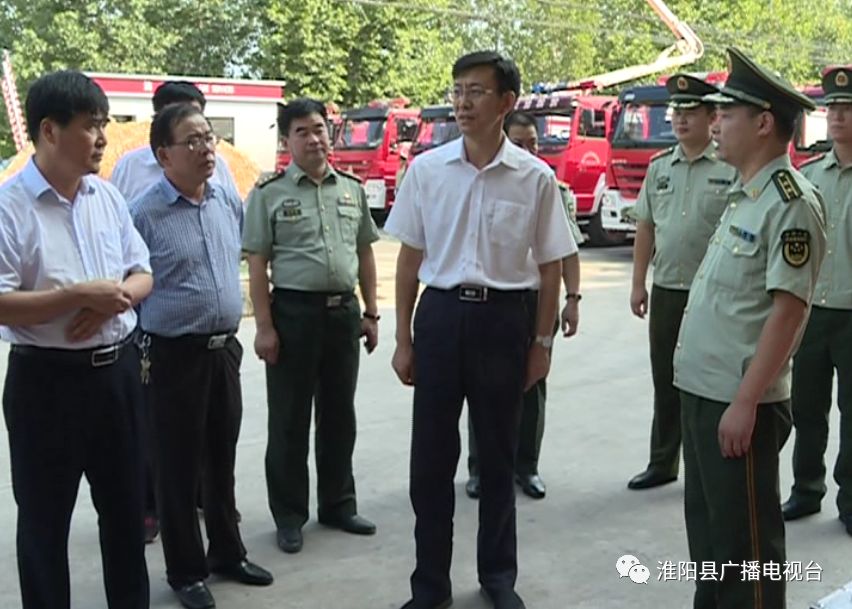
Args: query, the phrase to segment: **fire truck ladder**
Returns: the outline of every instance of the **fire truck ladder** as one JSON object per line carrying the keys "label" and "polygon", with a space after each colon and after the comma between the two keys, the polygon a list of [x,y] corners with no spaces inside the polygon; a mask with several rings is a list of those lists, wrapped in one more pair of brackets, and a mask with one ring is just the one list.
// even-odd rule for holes
{"label": "fire truck ladder", "polygon": [[24,149],[27,143],[27,136],[22,112],[9,51],[4,48],[2,62],[2,79],[0,79],[0,86],[7,111],[8,119],[16,149],[19,152]]}

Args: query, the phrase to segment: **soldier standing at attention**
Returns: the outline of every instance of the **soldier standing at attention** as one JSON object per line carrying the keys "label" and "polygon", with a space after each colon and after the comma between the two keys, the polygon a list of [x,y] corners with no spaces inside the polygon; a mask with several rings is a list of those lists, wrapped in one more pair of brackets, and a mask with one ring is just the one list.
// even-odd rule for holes
{"label": "soldier standing at attention", "polygon": [[[638,220],[633,259],[633,285],[630,300],[631,311],[642,320],[648,312],[652,378],[654,386],[654,407],[648,468],[628,481],[628,488],[636,490],[655,487],[675,481],[678,475],[681,443],[680,402],[678,391],[674,386],[672,364],[679,330],[690,287],[726,203],[726,194],[736,176],[736,169],[718,159],[710,128],[716,117],[715,104],[702,101],[702,97],[719,90],[699,79],[685,74],[673,74],[666,83],[672,110],[672,126],[679,144],[656,155],[651,162],[634,210]],[[654,263],[653,285],[650,297],[646,288],[646,274],[652,258]]]}
{"label": "soldier standing at attention", "polygon": [[816,157],[801,167],[802,174],[819,188],[825,202],[828,239],[826,257],[817,283],[811,315],[793,364],[792,399],[793,424],[796,432],[793,459],[794,482],[790,498],[782,507],[785,520],[794,520],[819,511],[821,501],[826,492],[824,455],[827,443],[834,371],[837,370],[838,404],[840,411],[840,447],[833,474],[839,488],[836,502],[840,518],[848,534],[852,536],[852,66],[828,68],[823,74],[822,81],[827,107],[828,133],[833,142],[833,149],[827,154]]}
{"label": "soldier standing at attention", "polygon": [[[249,195],[242,249],[248,254],[250,289],[257,328],[254,350],[266,363],[267,393],[269,411],[266,474],[270,508],[276,525],[278,546],[287,553],[300,552],[303,542],[301,529],[308,518],[308,454],[312,404],[316,406],[316,449],[319,522],[353,534],[374,535],[376,526],[357,514],[352,459],[356,436],[354,399],[359,365],[359,337],[366,336],[365,347],[370,354],[378,342],[375,260],[371,244],[379,238],[359,179],[332,168],[327,162],[330,146],[325,105],[312,99],[293,100],[279,114],[280,128],[293,159],[285,171],[260,182]],[[357,282],[365,304],[363,316],[354,289]],[[270,266],[273,289],[270,295],[268,270]]]}
{"label": "soldier standing at attention", "polygon": [[[824,214],[816,189],[792,167],[787,151],[798,119],[816,105],[781,77],[758,66],[736,48],[729,48],[730,76],[720,93],[705,98],[720,104],[718,119],[713,128],[719,158],[736,167],[740,176],[729,192],[728,205],[698,270],[684,312],[674,360],[674,384],[680,389],[685,473],[685,517],[691,561],[700,564],[713,563],[721,579],[697,581],[693,609],[782,609],[785,605],[785,578],[771,578],[765,571],[770,564],[783,565],[786,559],[784,527],[779,494],[778,455],[790,432],[790,361],[805,323],[825,250]],[[744,567],[754,564],[758,577],[750,578]],[[739,569],[723,568],[729,562]]]}

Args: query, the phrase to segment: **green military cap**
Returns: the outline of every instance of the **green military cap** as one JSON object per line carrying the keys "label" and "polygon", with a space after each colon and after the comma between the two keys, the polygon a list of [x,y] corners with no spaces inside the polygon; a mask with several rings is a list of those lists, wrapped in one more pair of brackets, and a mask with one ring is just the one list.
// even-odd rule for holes
{"label": "green military cap", "polygon": [[670,107],[686,109],[696,107],[703,103],[712,103],[702,100],[705,96],[719,92],[718,88],[696,77],[686,74],[678,73],[669,77],[666,83],[666,87],[670,95]]}
{"label": "green military cap", "polygon": [[806,110],[811,111],[817,109],[814,101],[796,89],[778,73],[761,67],[735,47],[728,47],[729,63],[729,77],[719,93],[708,95],[704,100],[721,104],[743,104],[752,105],[767,111],[772,111],[784,116],[793,117],[801,111]]}
{"label": "green military cap", "polygon": [[825,96],[825,100],[826,104],[840,103],[852,103],[852,65],[828,67],[824,70],[822,76],[822,85]]}

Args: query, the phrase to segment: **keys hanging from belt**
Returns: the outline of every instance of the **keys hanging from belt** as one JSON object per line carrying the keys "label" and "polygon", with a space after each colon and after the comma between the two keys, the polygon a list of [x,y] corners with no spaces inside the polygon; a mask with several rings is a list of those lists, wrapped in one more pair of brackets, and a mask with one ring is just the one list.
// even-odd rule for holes
{"label": "keys hanging from belt", "polygon": [[151,365],[149,354],[151,339],[150,335],[146,334],[142,334],[139,344],[141,354],[140,361],[140,373],[141,383],[145,385],[149,384],[151,375],[150,371]]}

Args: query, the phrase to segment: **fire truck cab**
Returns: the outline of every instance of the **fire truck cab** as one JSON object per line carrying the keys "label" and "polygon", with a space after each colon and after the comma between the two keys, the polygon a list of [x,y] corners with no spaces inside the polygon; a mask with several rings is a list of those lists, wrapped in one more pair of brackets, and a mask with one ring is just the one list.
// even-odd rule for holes
{"label": "fire truck cab", "polygon": [[386,104],[374,104],[369,106],[346,111],[342,115],[342,122],[334,142],[334,166],[354,174],[363,180],[369,206],[374,216],[383,217],[393,204],[397,173],[400,167],[401,158],[406,156],[415,136],[420,120],[420,109],[394,107]]}

